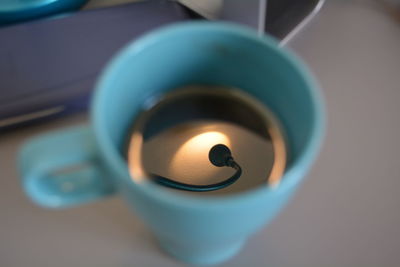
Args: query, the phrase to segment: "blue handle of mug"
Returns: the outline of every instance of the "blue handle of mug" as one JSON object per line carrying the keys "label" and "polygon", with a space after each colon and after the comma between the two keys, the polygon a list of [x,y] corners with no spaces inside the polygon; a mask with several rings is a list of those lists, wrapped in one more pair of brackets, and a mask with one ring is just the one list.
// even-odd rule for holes
{"label": "blue handle of mug", "polygon": [[53,208],[59,208],[71,206],[88,202],[110,195],[115,191],[107,170],[101,163],[94,136],[91,130],[88,126],[81,126],[40,136],[31,140],[22,147],[19,157],[19,168],[22,174],[22,183],[26,192],[33,201],[41,206]]}

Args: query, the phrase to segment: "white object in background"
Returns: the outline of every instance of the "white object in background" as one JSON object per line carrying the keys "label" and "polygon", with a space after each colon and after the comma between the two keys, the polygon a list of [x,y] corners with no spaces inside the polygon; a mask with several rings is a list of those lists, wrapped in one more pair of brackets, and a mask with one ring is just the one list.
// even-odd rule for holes
{"label": "white object in background", "polygon": [[177,1],[194,10],[197,12],[208,19],[214,19],[218,17],[224,1],[222,0],[200,0],[202,1],[196,0],[179,0]]}

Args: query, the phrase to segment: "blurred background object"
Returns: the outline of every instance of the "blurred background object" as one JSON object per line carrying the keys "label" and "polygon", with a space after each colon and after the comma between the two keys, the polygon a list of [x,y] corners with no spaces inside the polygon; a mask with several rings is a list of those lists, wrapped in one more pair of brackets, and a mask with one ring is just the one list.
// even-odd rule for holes
{"label": "blurred background object", "polygon": [[135,2],[144,1],[149,1],[147,0],[90,0],[83,8],[83,9],[87,9],[100,8],[107,7],[124,4]]}
{"label": "blurred background object", "polygon": [[82,11],[60,17],[48,18],[0,27],[0,76],[2,81],[0,85],[0,129],[17,127],[19,125],[81,111],[86,109],[98,74],[112,55],[131,40],[140,35],[160,26],[175,22],[194,19],[193,14],[183,6],[176,2],[157,0],[153,0]]}
{"label": "blurred background object", "polygon": [[5,24],[16,23],[18,22],[36,19],[47,16],[63,13],[70,12],[78,9],[85,4],[89,0],[22,0],[0,0],[0,26]]}

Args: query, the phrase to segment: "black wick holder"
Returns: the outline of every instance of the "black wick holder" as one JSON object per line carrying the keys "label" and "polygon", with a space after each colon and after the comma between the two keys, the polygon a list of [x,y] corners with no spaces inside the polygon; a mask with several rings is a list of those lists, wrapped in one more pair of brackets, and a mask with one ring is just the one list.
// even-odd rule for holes
{"label": "black wick holder", "polygon": [[158,184],[172,188],[181,190],[198,192],[211,191],[218,190],[226,187],[232,184],[238,180],[242,174],[242,170],[239,164],[235,162],[228,147],[222,144],[217,144],[210,149],[209,155],[209,159],[212,164],[218,167],[225,167],[223,166],[234,168],[236,171],[233,176],[223,181],[217,183],[206,185],[196,185],[178,182],[164,177],[152,174],[152,180]]}

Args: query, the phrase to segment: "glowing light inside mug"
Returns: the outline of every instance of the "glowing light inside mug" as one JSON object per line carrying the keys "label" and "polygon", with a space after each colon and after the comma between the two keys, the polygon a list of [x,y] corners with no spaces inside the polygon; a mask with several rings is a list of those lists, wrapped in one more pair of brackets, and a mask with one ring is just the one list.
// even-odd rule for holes
{"label": "glowing light inside mug", "polygon": [[[221,170],[211,165],[208,159],[208,154],[211,148],[216,144],[222,144],[230,146],[230,141],[227,135],[221,132],[215,131],[207,131],[193,136],[183,143],[173,156],[169,169],[171,176],[178,177],[191,177],[191,182],[201,182],[206,177],[211,177]],[[185,163],[185,168],[181,167],[183,162]],[[202,175],[195,175],[200,174]]]}
{"label": "glowing light inside mug", "polygon": [[[144,181],[146,175],[142,167],[142,156],[141,149],[129,149],[129,158],[133,161],[132,163],[134,164],[129,164],[129,171],[131,175],[135,178],[135,181],[140,182]],[[143,138],[141,134],[137,132],[134,132],[131,141],[131,146],[137,147],[140,148],[143,146]]]}
{"label": "glowing light inside mug", "polygon": [[182,153],[183,150],[189,150],[192,152],[201,151],[205,151],[208,153],[209,149],[216,144],[224,144],[228,146],[230,145],[230,143],[228,137],[224,134],[220,132],[214,131],[209,131],[211,132],[207,132],[199,134],[193,137],[184,143],[177,153]]}

